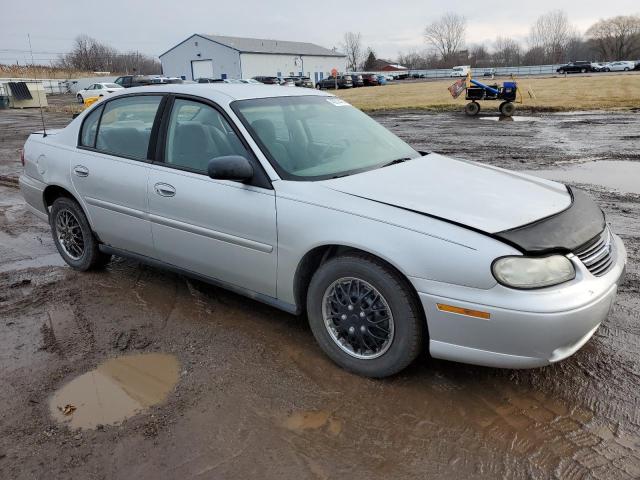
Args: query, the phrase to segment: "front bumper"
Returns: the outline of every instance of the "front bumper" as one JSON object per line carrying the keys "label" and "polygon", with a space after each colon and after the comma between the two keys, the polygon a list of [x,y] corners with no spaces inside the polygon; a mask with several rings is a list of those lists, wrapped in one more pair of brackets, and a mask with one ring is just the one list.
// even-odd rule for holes
{"label": "front bumper", "polygon": [[[626,251],[620,238],[614,235],[614,264],[606,274],[600,277],[593,276],[576,257],[572,258],[576,271],[576,279],[558,286],[528,291],[517,290],[498,285],[486,290],[444,284],[415,278],[411,278],[418,291],[427,318],[430,340],[430,352],[432,357],[494,367],[515,368],[529,368],[542,366],[559,361],[573,354],[588,341],[608,315],[625,270],[627,258]],[[485,319],[439,310],[437,304],[444,304],[489,313],[489,318]]]}

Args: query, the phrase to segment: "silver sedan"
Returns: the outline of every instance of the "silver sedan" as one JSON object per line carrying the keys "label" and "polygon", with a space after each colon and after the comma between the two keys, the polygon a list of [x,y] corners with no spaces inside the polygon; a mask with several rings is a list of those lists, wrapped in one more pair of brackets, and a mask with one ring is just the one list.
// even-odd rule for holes
{"label": "silver sedan", "polygon": [[577,351],[606,319],[625,268],[626,252],[621,240],[608,228],[603,213],[586,194],[561,184],[481,164],[417,151],[357,109],[330,94],[304,89],[280,89],[259,85],[213,84],[133,88],[112,95],[85,111],[64,129],[30,135],[24,149],[25,168],[19,185],[34,214],[49,222],[58,251],[71,267],[82,271],[104,266],[113,255],[129,257],[207,281],[295,314],[305,314],[320,348],[340,366],[362,375],[382,378],[407,367],[426,347],[433,357],[490,366],[514,368],[540,367],[564,359]]}

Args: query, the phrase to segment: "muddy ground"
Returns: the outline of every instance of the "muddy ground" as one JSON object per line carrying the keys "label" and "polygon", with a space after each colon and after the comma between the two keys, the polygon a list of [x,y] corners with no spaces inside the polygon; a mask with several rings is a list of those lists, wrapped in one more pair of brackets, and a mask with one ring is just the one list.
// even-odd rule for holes
{"label": "muddy ground", "polygon": [[[640,470],[640,195],[601,187],[596,183],[580,185],[593,195],[606,212],[614,230],[624,238],[629,254],[629,271],[611,315],[588,344],[572,358],[550,367],[523,371],[498,370],[429,359],[426,355],[404,373],[382,382],[364,379],[339,370],[319,351],[304,320],[213,287],[127,260],[115,259],[104,272],[77,273],[61,264],[46,225],[27,213],[18,191],[9,185],[0,187],[0,478],[150,478],[361,478],[376,479],[431,478],[638,479]],[[531,121],[500,122],[454,114],[396,112],[376,117],[419,149],[431,150],[515,169],[547,170],[586,160],[640,161],[639,114],[598,114],[547,115]],[[118,425],[75,431],[51,418],[49,403],[56,390],[110,358],[151,352],[175,355],[179,362],[179,381],[167,399]],[[35,111],[0,111],[0,169],[4,175],[19,172],[16,151],[40,119]],[[69,115],[48,115],[52,123],[65,124]]]}

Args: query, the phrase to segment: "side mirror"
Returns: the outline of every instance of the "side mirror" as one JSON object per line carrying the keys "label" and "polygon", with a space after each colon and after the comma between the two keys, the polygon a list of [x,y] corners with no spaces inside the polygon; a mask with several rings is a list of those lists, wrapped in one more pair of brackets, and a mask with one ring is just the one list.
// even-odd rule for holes
{"label": "side mirror", "polygon": [[213,179],[240,181],[242,182],[250,180],[254,174],[253,167],[245,157],[236,155],[229,156],[222,156],[211,159],[208,164],[208,176]]}

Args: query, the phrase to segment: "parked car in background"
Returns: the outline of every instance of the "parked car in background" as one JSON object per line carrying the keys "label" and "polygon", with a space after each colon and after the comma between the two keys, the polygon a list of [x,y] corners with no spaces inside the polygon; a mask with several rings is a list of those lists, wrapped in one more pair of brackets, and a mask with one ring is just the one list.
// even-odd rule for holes
{"label": "parked car in background", "polygon": [[156,76],[158,77],[154,77],[150,78],[150,80],[149,84],[155,85],[156,84],[181,84],[186,82],[182,78],[176,77],[168,77]]}
{"label": "parked car in background", "polygon": [[635,62],[631,61],[617,61],[613,62],[610,62],[606,67],[605,71],[630,71],[635,69]]}
{"label": "parked car in background", "polygon": [[634,70],[640,70],[640,60],[639,60],[635,62],[635,65]]}
{"label": "parked car in background", "polygon": [[152,85],[152,77],[144,75],[125,75],[117,78],[113,83],[117,84],[124,88],[129,88],[147,85]]}
{"label": "parked car in background", "polygon": [[353,87],[360,87],[364,86],[364,84],[363,75],[357,74],[351,74],[352,84],[353,82]]}
{"label": "parked car in background", "polygon": [[471,68],[470,65],[464,65],[462,66],[454,66],[450,75],[450,77],[466,77]]}
{"label": "parked car in background", "polygon": [[552,364],[571,356],[591,338],[610,313],[628,261],[624,244],[608,225],[602,209],[585,193],[562,184],[485,164],[417,151],[370,117],[343,100],[324,92],[233,84],[197,85],[152,86],[116,93],[91,106],[60,131],[31,133],[24,146],[20,189],[31,212],[49,224],[55,246],[66,264],[80,272],[103,267],[116,255],[195,277],[297,315],[304,313],[320,348],[341,367],[368,377],[385,377],[403,370],[428,348],[432,357],[496,367],[531,368]]}
{"label": "parked car in background", "polygon": [[250,79],[240,79],[241,84],[242,83],[249,84],[262,84],[259,81],[252,78],[248,78]]}
{"label": "parked car in background", "polygon": [[379,85],[377,75],[373,74],[363,74],[362,76],[364,85],[367,86],[375,86]]}
{"label": "parked car in background", "polygon": [[574,61],[576,62],[571,62],[561,66],[555,71],[558,73],[585,73],[593,71],[592,63],[588,61]]}
{"label": "parked car in background", "polygon": [[252,78],[261,83],[265,84],[274,85],[279,85],[281,80],[277,77],[273,76],[256,76]]}
{"label": "parked car in background", "polygon": [[335,89],[337,84],[337,87],[342,89],[349,88],[353,88],[353,83],[350,75],[339,75],[336,77],[330,76],[321,80],[316,83],[316,89]]}
{"label": "parked car in background", "polygon": [[494,68],[488,68],[484,70],[483,76],[488,77],[494,77],[496,73],[496,69]]}
{"label": "parked car in background", "polygon": [[286,77],[284,80],[292,82],[296,87],[310,88],[314,88],[314,87],[313,83],[309,77],[301,76],[292,76],[290,77]]}
{"label": "parked car in background", "polygon": [[386,85],[387,81],[387,77],[384,75],[380,75],[382,74],[378,75],[377,76],[377,77],[379,85]]}
{"label": "parked car in background", "polygon": [[597,72],[601,72],[605,71],[606,65],[608,64],[604,63],[596,62],[591,62],[591,65],[592,71]]}
{"label": "parked car in background", "polygon": [[219,79],[207,78],[199,78],[196,83],[225,83],[234,84],[243,83],[241,80],[237,79],[225,79],[217,78]]}
{"label": "parked car in background", "polygon": [[123,89],[123,87],[117,84],[113,83],[95,83],[84,89],[77,91],[76,97],[79,103],[84,103],[84,99],[95,97],[103,97],[110,94]]}

